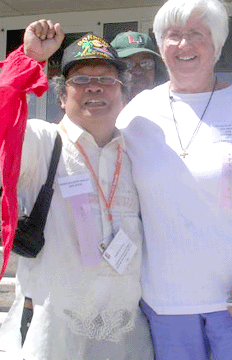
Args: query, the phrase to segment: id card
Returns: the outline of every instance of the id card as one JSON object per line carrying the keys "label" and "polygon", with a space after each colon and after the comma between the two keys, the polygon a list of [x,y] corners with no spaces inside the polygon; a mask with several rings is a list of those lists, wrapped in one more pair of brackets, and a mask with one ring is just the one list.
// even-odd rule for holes
{"label": "id card", "polygon": [[66,198],[78,195],[85,194],[93,192],[93,188],[89,173],[84,173],[82,174],[81,174],[70,176],[59,178],[58,177],[58,181],[63,198]]}
{"label": "id card", "polygon": [[120,229],[107,248],[104,252],[103,254],[103,258],[121,275],[122,275],[124,271],[137,251],[138,249],[137,247],[130,239],[125,233],[122,229]]}

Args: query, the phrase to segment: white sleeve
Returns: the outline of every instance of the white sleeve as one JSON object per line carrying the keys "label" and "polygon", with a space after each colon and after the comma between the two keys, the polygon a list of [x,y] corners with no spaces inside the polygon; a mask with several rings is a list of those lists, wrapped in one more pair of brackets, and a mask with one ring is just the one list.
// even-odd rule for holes
{"label": "white sleeve", "polygon": [[57,125],[48,123],[42,120],[32,119],[28,120],[23,145],[21,162],[19,183],[18,186],[24,188],[28,186],[31,187],[31,185],[44,177],[46,179],[47,172],[47,168],[46,163],[49,163],[56,133]]}

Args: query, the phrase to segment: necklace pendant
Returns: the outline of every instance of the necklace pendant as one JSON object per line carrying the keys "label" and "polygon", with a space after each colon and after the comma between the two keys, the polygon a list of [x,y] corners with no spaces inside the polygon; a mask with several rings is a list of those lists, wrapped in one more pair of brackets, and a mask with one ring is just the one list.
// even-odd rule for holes
{"label": "necklace pendant", "polygon": [[189,154],[185,151],[184,150],[182,154],[179,155],[184,158]]}
{"label": "necklace pendant", "polygon": [[180,145],[181,148],[183,152],[180,155],[181,157],[185,159],[185,158],[188,154],[186,151],[192,143],[194,140],[199,131],[203,121],[203,118],[208,108],[211,101],[213,95],[216,89],[217,82],[217,78],[216,76],[212,92],[211,93],[208,101],[205,108],[197,125],[190,139],[190,140],[184,150],[183,147],[177,122],[175,118],[173,106],[173,96],[171,96],[170,89],[169,87],[169,99],[172,115],[174,122]]}

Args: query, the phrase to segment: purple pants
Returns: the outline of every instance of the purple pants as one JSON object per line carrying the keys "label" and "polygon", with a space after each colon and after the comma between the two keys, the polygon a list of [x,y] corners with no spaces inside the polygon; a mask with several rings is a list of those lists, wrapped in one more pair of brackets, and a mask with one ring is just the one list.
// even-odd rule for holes
{"label": "purple pants", "polygon": [[192,315],[158,315],[142,300],[140,304],[142,310],[147,317],[150,326],[155,353],[155,360],[206,360],[210,359],[210,352],[215,360],[232,360],[232,317],[228,311],[223,311]]}

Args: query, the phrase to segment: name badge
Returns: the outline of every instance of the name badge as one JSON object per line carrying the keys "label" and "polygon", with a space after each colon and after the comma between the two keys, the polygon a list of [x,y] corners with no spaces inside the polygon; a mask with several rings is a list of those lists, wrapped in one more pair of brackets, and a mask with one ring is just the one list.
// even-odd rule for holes
{"label": "name badge", "polygon": [[58,181],[60,188],[62,196],[65,198],[83,194],[91,193],[93,192],[93,188],[89,173],[84,173],[82,174],[81,174],[70,176],[59,178]]}
{"label": "name badge", "polygon": [[225,142],[232,142],[232,124],[227,123],[223,124],[223,123],[221,124],[213,124],[212,129],[212,133],[213,141],[214,143]]}
{"label": "name badge", "polygon": [[138,249],[137,247],[130,239],[125,233],[122,229],[120,229],[107,248],[104,252],[103,254],[103,258],[116,270],[118,274],[122,275],[124,271],[137,251]]}

